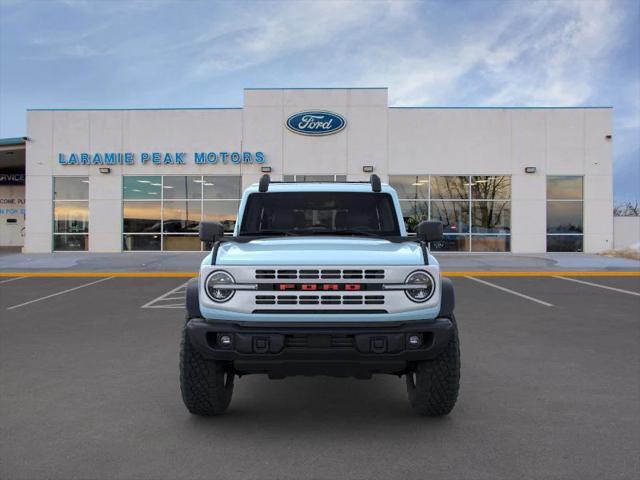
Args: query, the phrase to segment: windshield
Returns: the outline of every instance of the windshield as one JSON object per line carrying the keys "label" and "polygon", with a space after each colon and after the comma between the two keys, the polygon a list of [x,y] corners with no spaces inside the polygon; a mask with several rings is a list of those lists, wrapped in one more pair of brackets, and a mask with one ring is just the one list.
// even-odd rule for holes
{"label": "windshield", "polygon": [[248,196],[239,235],[333,235],[396,236],[400,235],[397,218],[391,196],[385,193],[353,192],[274,192],[270,193],[255,193]]}

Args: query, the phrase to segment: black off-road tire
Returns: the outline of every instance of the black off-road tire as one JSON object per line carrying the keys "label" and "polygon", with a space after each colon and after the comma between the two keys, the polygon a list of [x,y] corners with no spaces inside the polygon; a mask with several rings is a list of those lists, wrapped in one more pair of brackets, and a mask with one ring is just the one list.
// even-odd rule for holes
{"label": "black off-road tire", "polygon": [[206,359],[195,349],[188,337],[186,325],[189,318],[183,328],[180,355],[180,385],[183,401],[189,412],[195,415],[206,416],[220,415],[226,411],[232,397],[234,382],[234,375],[226,363]]}
{"label": "black off-road tire", "polygon": [[427,416],[440,416],[450,414],[456,402],[458,396],[460,380],[460,354],[458,332],[455,320],[452,314],[451,319],[454,326],[453,336],[441,354],[433,360],[418,362],[413,372],[409,372],[406,376],[407,389],[410,405],[416,413]]}

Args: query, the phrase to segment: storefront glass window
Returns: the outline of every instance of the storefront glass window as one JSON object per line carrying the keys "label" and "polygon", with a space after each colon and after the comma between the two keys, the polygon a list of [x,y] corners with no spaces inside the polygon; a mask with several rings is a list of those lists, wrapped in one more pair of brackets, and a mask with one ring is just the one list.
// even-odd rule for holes
{"label": "storefront glass window", "polygon": [[583,250],[583,176],[547,176],[547,251],[551,252],[566,251],[574,251],[578,252]]}
{"label": "storefront glass window", "polygon": [[123,237],[123,251],[132,251],[136,250],[153,251],[159,251],[161,248],[161,237],[159,234],[153,235],[131,235],[125,234]]}
{"label": "storefront glass window", "polygon": [[163,179],[163,199],[198,199],[202,198],[202,185],[203,181],[201,177],[197,176],[165,176]]}
{"label": "storefront glass window", "polygon": [[198,236],[188,235],[170,235],[164,235],[163,242],[163,249],[166,251],[201,251],[201,242]]}
{"label": "storefront glass window", "polygon": [[472,251],[481,252],[510,252],[510,235],[472,235],[472,243],[471,247]]}
{"label": "storefront glass window", "polygon": [[472,233],[485,233],[510,234],[510,202],[506,201],[472,201],[471,205],[472,211],[471,215],[473,220],[472,227]]}
{"label": "storefront glass window", "polygon": [[84,251],[88,250],[88,235],[54,235],[54,243],[53,247],[55,251]]}
{"label": "storefront glass window", "polygon": [[547,200],[582,200],[583,196],[583,176],[547,176]]}
{"label": "storefront glass window", "polygon": [[123,250],[164,250],[177,251],[202,250],[202,245],[198,236],[199,225],[201,221],[220,221],[224,226],[227,233],[233,232],[241,193],[241,176],[203,176],[197,175],[171,176],[125,176],[123,183]]}
{"label": "storefront glass window", "polygon": [[471,179],[471,198],[477,200],[509,200],[511,197],[511,176],[473,176]]}
{"label": "storefront glass window", "polygon": [[145,200],[160,200],[161,196],[161,181],[162,177],[158,176],[125,176],[123,179],[123,198],[126,200],[136,200],[140,199]]}
{"label": "storefront glass window", "polygon": [[84,233],[88,233],[89,224],[88,215],[88,201],[56,201],[54,211],[54,233],[75,234]]}
{"label": "storefront glass window", "polygon": [[230,233],[234,230],[237,214],[239,207],[239,200],[221,200],[219,201],[205,201],[203,204],[203,221],[215,221],[221,223],[224,227],[226,232]]}
{"label": "storefront glass window", "polygon": [[464,199],[469,198],[469,176],[431,176],[431,199]]}
{"label": "storefront glass window", "polygon": [[420,222],[429,218],[429,203],[426,201],[415,201],[401,200],[400,203],[403,217],[408,233],[415,233],[415,228]]}
{"label": "storefront glass window", "polygon": [[241,196],[241,176],[204,176],[202,186],[203,184],[204,199],[239,199]]}
{"label": "storefront glass window", "polygon": [[161,205],[160,201],[125,201],[123,204],[123,233],[138,233],[161,232]]}
{"label": "storefront glass window", "polygon": [[464,234],[469,232],[469,207],[468,202],[460,201],[433,201],[431,204],[431,220],[440,220],[443,224],[443,232],[447,233]]}
{"label": "storefront glass window", "polygon": [[438,242],[431,242],[430,248],[435,251],[468,251],[470,248],[470,237],[467,235],[449,235],[445,234],[443,240]]}
{"label": "storefront glass window", "polygon": [[429,219],[442,221],[445,238],[443,242],[432,243],[431,248],[435,250],[448,251],[510,251],[511,177],[499,175],[453,176],[398,175],[389,177],[389,183],[398,193],[407,230],[411,235],[420,221]]}
{"label": "storefront glass window", "polygon": [[547,201],[547,233],[552,234],[583,234],[583,204],[579,201]]}
{"label": "storefront glass window", "polygon": [[53,251],[80,251],[88,249],[89,227],[89,207],[88,203],[89,193],[89,177],[53,177],[53,184],[54,191],[53,212],[54,221],[53,228]]}
{"label": "storefront glass window", "polygon": [[54,200],[88,200],[89,196],[89,181],[88,177],[54,177]]}
{"label": "storefront glass window", "polygon": [[310,182],[346,182],[347,175],[283,175],[283,182],[297,182],[301,183]]}
{"label": "storefront glass window", "polygon": [[163,202],[162,223],[162,231],[165,233],[169,232],[174,233],[178,232],[185,233],[192,233],[197,234],[199,230],[199,226],[202,215],[202,205],[200,201],[182,200],[166,200]]}
{"label": "storefront glass window", "polygon": [[396,191],[400,199],[429,200],[429,176],[407,175],[390,176],[390,184]]}
{"label": "storefront glass window", "polygon": [[547,252],[583,252],[583,235],[547,235]]}

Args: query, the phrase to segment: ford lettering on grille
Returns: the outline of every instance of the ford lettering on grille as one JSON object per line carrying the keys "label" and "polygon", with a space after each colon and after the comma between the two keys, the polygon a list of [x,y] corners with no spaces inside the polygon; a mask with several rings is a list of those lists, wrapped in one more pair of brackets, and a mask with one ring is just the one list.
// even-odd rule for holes
{"label": "ford lettering on grille", "polygon": [[362,285],[358,283],[304,283],[300,284],[290,283],[284,283],[282,284],[276,284],[276,290],[283,291],[295,290],[306,291],[358,291],[362,289]]}

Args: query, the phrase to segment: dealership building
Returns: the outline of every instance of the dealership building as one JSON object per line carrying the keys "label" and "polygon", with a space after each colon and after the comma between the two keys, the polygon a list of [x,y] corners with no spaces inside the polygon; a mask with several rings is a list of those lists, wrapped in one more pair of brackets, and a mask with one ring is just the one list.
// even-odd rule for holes
{"label": "dealership building", "polygon": [[569,108],[503,108],[389,107],[387,88],[320,89],[245,89],[243,108],[131,109],[34,109],[27,112],[27,137],[0,140],[0,234],[0,245],[23,245],[23,252],[79,251],[114,252],[142,250],[187,251],[203,249],[196,233],[201,220],[219,221],[232,231],[242,190],[268,172],[273,180],[296,182],[366,181],[373,172],[397,189],[409,231],[422,219],[442,220],[446,239],[431,248],[450,251],[536,253],[550,251],[599,252],[613,247],[612,142],[612,109],[607,107]]}

